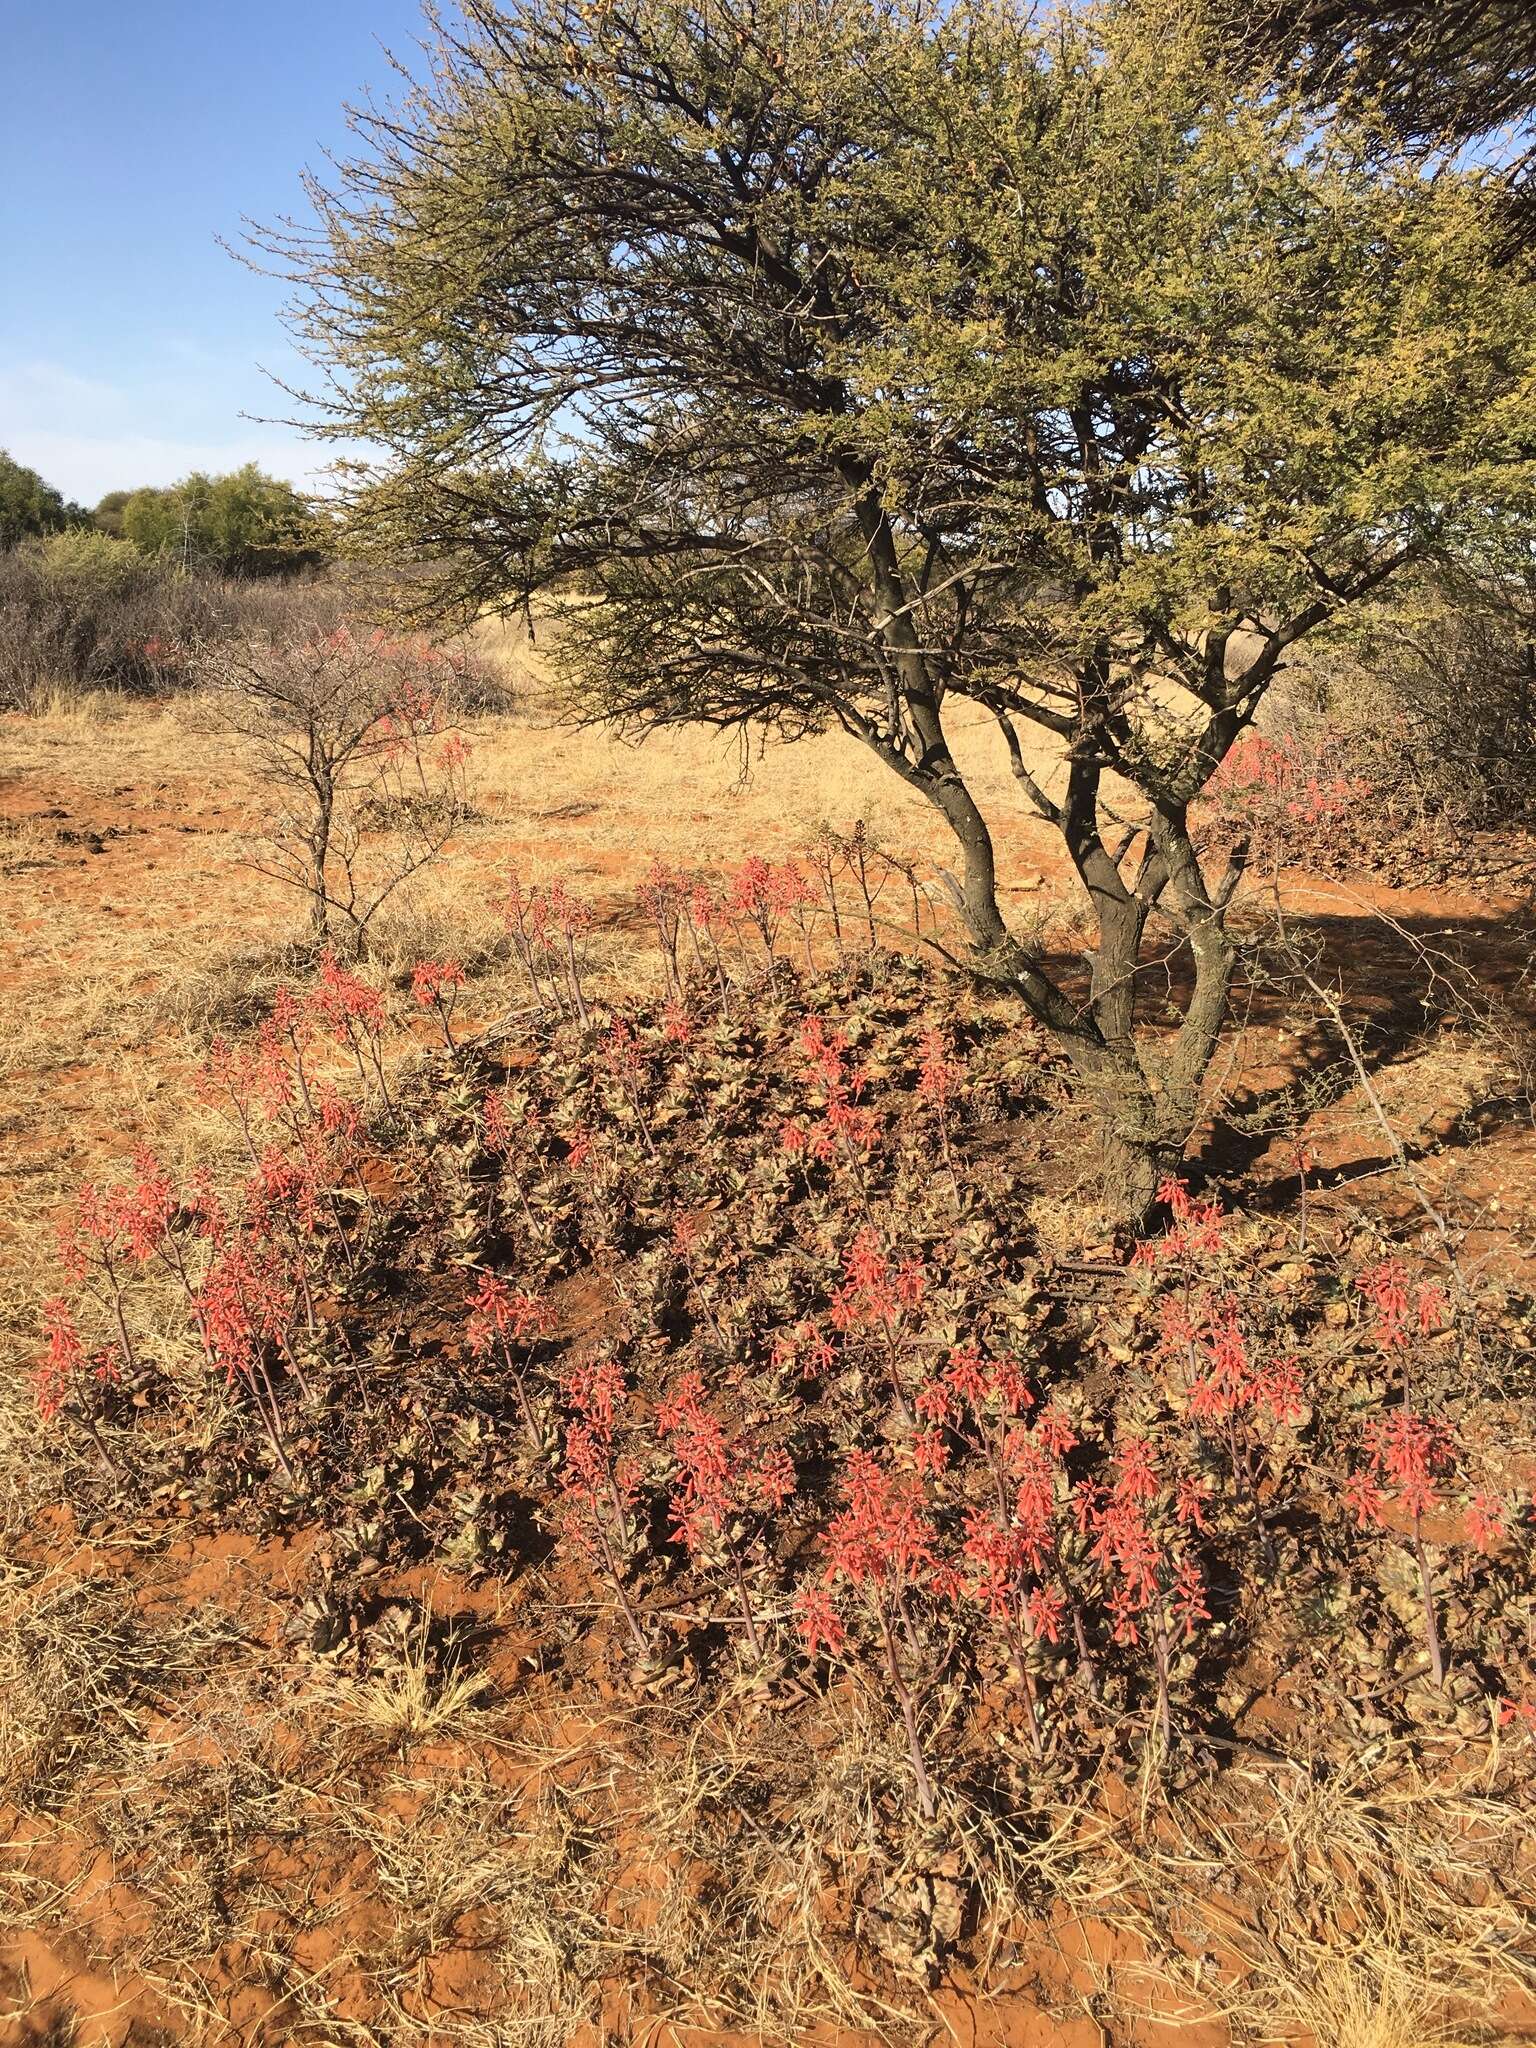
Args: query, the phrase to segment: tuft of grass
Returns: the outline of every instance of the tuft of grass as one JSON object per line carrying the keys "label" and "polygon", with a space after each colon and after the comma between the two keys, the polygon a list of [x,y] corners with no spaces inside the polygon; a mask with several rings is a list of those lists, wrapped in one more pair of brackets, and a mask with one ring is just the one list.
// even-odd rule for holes
{"label": "tuft of grass", "polygon": [[1320,2043],[1336,2048],[1470,2048],[1464,2037],[1444,2020],[1444,1991],[1409,1969],[1390,1947],[1371,1961],[1355,1960],[1324,1967],[1310,1983],[1293,1989],[1288,2002],[1293,2018]]}
{"label": "tuft of grass", "polygon": [[34,817],[24,816],[17,818],[0,818],[0,874],[13,875],[47,866],[54,859],[57,849],[56,834],[48,830]]}
{"label": "tuft of grass", "polygon": [[434,1641],[431,1607],[422,1606],[414,1623],[408,1623],[381,1669],[358,1681],[336,1674],[327,1689],[330,1701],[341,1720],[350,1722],[385,1743],[402,1749],[430,1738],[465,1737],[474,1733],[489,1683],[486,1675],[466,1668],[465,1646],[450,1635],[441,1646]]}

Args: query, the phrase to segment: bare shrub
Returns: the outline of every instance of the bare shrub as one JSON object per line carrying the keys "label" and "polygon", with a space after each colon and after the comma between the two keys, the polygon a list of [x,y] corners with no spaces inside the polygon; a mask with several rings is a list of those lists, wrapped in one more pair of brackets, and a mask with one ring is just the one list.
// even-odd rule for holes
{"label": "bare shrub", "polygon": [[248,744],[259,776],[274,798],[250,865],[305,896],[313,941],[360,950],[372,920],[405,880],[438,859],[466,814],[462,771],[467,749],[457,727],[459,658],[418,640],[405,641],[349,624],[339,595],[333,595],[328,618],[312,604],[295,604],[263,634],[204,645],[191,660],[203,689],[202,718],[211,730]]}
{"label": "bare shrub", "polygon": [[60,535],[40,548],[20,548],[0,555],[0,709],[38,715],[66,699],[105,689],[151,696],[183,688],[188,682],[188,648],[253,630],[293,599],[290,591],[153,564],[105,536]]}
{"label": "bare shrub", "polygon": [[1373,606],[1343,645],[1298,667],[1290,692],[1289,719],[1305,733],[1325,726],[1334,752],[1372,786],[1378,831],[1420,826],[1484,830],[1531,823],[1536,813],[1536,560],[1518,558],[1495,565],[1468,563],[1424,582],[1394,603]]}

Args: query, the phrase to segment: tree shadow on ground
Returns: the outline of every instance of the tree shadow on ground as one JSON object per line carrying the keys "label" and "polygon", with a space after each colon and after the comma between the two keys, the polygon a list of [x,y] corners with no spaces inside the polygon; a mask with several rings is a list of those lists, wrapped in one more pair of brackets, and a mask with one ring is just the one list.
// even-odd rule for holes
{"label": "tree shadow on ground", "polygon": [[[1526,907],[1507,916],[1455,918],[1315,914],[1288,918],[1284,944],[1260,945],[1233,1006],[1243,1029],[1288,1034],[1270,1065],[1284,1068],[1284,1078],[1233,1091],[1210,1122],[1190,1163],[1203,1176],[1238,1179],[1249,1174],[1282,1134],[1316,1111],[1335,1106],[1361,1087],[1351,1046],[1303,975],[1338,995],[1343,1020],[1366,1073],[1373,1079],[1424,1055],[1448,1028],[1460,1022],[1497,1030],[1509,1039],[1512,1065],[1520,1059],[1522,1039],[1536,1053],[1536,988],[1531,985],[1536,916]],[[1460,1118],[1425,1143],[1403,1146],[1410,1164],[1438,1150],[1467,1148],[1499,1129],[1530,1121],[1531,1104],[1520,1085],[1503,1087],[1479,1105],[1476,1123]],[[1370,1177],[1395,1163],[1384,1133],[1381,1144],[1350,1160],[1314,1169],[1308,1179],[1315,1191]],[[1295,1202],[1302,1192],[1298,1172],[1290,1171],[1249,1190],[1254,1205],[1279,1210]],[[1174,976],[1173,1001],[1184,992]]]}

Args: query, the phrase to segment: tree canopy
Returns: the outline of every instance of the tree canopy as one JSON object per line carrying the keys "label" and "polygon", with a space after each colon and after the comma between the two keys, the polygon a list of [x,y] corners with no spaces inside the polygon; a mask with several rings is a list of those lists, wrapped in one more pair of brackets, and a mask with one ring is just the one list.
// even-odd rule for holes
{"label": "tree canopy", "polygon": [[0,448],[0,548],[13,546],[23,539],[61,531],[73,524],[84,523],[88,515],[78,507],[66,502],[60,492],[44,480],[38,472],[15,461],[7,452]]}
{"label": "tree canopy", "polygon": [[[368,151],[316,198],[321,234],[278,241],[301,281],[297,325],[330,374],[321,429],[383,443],[387,461],[356,477],[348,511],[356,540],[434,560],[437,608],[522,605],[536,592],[569,593],[564,659],[584,707],[637,729],[693,719],[793,733],[840,724],[939,808],[957,836],[964,914],[978,969],[1012,985],[1064,1041],[1134,1147],[1182,1145],[1231,979],[1223,889],[1200,873],[1186,812],[1300,637],[1532,484],[1536,340],[1532,308],[1486,261],[1489,189],[1475,174],[1430,179],[1338,126],[1320,136],[1281,93],[1245,93],[1203,59],[1199,34],[1123,11],[1037,23],[1004,5],[926,6],[922,0],[470,1],[462,33],[440,33],[433,75],[399,114],[362,120]],[[1027,806],[1059,828],[1100,920],[1090,999],[1071,996],[1010,933],[998,905],[993,835],[953,758],[946,722],[964,704],[994,722]],[[1196,990],[1172,1049],[1136,1040],[1134,969],[1151,912],[1171,918],[1196,959]],[[1066,788],[1046,790],[1020,736],[1034,729],[1061,749]],[[1110,769],[1143,798],[1128,836],[1114,820]]]}
{"label": "tree canopy", "polygon": [[254,463],[218,476],[195,472],[170,487],[141,489],[103,501],[103,508],[116,531],[146,554],[244,573],[289,567],[315,549],[317,537],[305,499],[287,482],[268,476]]}
{"label": "tree canopy", "polygon": [[107,492],[91,511],[91,522],[98,530],[114,538],[122,538],[122,513],[133,492],[124,488]]}
{"label": "tree canopy", "polygon": [[1443,148],[1492,141],[1503,131],[1511,187],[1504,226],[1515,249],[1536,248],[1536,152],[1531,131],[1536,115],[1536,11],[1527,0],[1271,0],[1257,7],[1249,0],[1216,0],[1217,22],[1228,41],[1263,68],[1291,74],[1314,100],[1341,102],[1372,111],[1403,142]]}

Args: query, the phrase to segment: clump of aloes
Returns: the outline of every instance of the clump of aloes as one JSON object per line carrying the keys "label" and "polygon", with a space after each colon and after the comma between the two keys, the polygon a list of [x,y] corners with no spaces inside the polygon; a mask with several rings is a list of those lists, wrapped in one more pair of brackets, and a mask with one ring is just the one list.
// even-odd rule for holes
{"label": "clump of aloes", "polygon": [[1256,1356],[1244,1330],[1237,1300],[1230,1294],[1215,1296],[1205,1293],[1192,1303],[1187,1297],[1170,1297],[1162,1306],[1160,1353],[1186,1373],[1183,1392],[1189,1418],[1224,1450],[1235,1489],[1248,1506],[1265,1564],[1273,1570],[1277,1558],[1261,1500],[1262,1472],[1270,1451],[1264,1433],[1269,1426],[1288,1427],[1304,1414],[1303,1383],[1295,1356]]}
{"label": "clump of aloes", "polygon": [[[316,1051],[326,1036],[350,1051],[365,1089],[374,1078],[387,1102],[379,1056],[384,1011],[378,993],[326,954],[314,990],[305,998],[281,987],[252,1043],[236,1048],[217,1038],[194,1082],[200,1098],[230,1113],[243,1139],[251,1166],[231,1215],[215,1194],[207,1170],[199,1170],[179,1189],[148,1147],[137,1147],[129,1175],[106,1189],[86,1183],[60,1235],[61,1265],[77,1299],[49,1304],[48,1357],[37,1391],[45,1412],[58,1413],[80,1383],[83,1358],[102,1381],[140,1365],[129,1305],[135,1272],[156,1262],[179,1284],[205,1357],[254,1406],[283,1475],[294,1481],[271,1371],[279,1359],[307,1398],[309,1391],[298,1349],[301,1321],[312,1340],[320,1327],[309,1273],[323,1255],[322,1230],[333,1236],[353,1270],[357,1262],[338,1195],[350,1177],[364,1214],[370,1201],[360,1177],[360,1113],[326,1078]],[[116,1332],[113,1345],[91,1349],[79,1332],[75,1310],[81,1303]]]}
{"label": "clump of aloes", "polygon": [[801,868],[794,860],[775,865],[756,855],[749,857],[733,874],[725,899],[726,913],[755,932],[770,969],[777,959],[776,944],[785,918],[793,919],[802,941],[808,971],[814,972],[815,962],[812,941],[817,895]]}
{"label": "clump of aloes", "polygon": [[392,1107],[382,1059],[382,1044],[386,1021],[383,997],[378,989],[338,961],[332,948],[327,947],[322,956],[316,983],[307,1000],[308,1015],[340,1046],[346,1048],[353,1059],[364,1096],[375,1083],[386,1109]]}
{"label": "clump of aloes", "polygon": [[783,1447],[771,1447],[754,1457],[744,1443],[730,1438],[720,1418],[708,1405],[701,1375],[693,1371],[683,1375],[656,1412],[657,1434],[677,1468],[669,1495],[673,1533],[697,1562],[724,1568],[731,1576],[750,1653],[760,1662],[764,1646],[749,1587],[747,1562],[761,1547],[767,1524],[796,1492],[794,1465]]}
{"label": "clump of aloes", "polygon": [[640,906],[651,919],[662,958],[669,1002],[681,1002],[687,994],[682,949],[684,934],[689,928],[688,907],[692,886],[691,878],[654,857],[645,880],[636,892]]}
{"label": "clump of aloes", "polygon": [[1177,1288],[1161,1301],[1158,1354],[1173,1381],[1169,1392],[1205,1437],[1224,1454],[1236,1493],[1247,1505],[1265,1563],[1272,1570],[1277,1559],[1261,1500],[1265,1468],[1273,1456],[1269,1433],[1297,1423],[1304,1413],[1303,1384],[1295,1355],[1271,1351],[1246,1328],[1242,1304],[1226,1270],[1229,1252],[1228,1218],[1219,1200],[1195,1200],[1182,1180],[1166,1179],[1158,1193],[1170,1212],[1170,1225],[1162,1237],[1139,1245],[1133,1263],[1171,1276]]}
{"label": "clump of aloes", "polygon": [[1205,1262],[1219,1258],[1226,1249],[1228,1220],[1219,1199],[1196,1200],[1185,1181],[1171,1176],[1159,1183],[1156,1200],[1169,1210],[1170,1222],[1161,1237],[1145,1239],[1138,1245],[1132,1259],[1133,1266],[1155,1269],[1174,1266],[1188,1284]]}
{"label": "clump of aloes", "polygon": [[514,872],[509,878],[503,913],[506,929],[540,1011],[574,1016],[584,1028],[591,1021],[586,992],[586,942],[596,919],[590,905],[575,897],[560,883],[524,887]]}
{"label": "clump of aloes", "polygon": [[800,1028],[801,1050],[824,1096],[820,1111],[808,1124],[790,1118],[781,1126],[781,1145],[793,1157],[813,1156],[824,1163],[840,1159],[847,1169],[867,1226],[875,1228],[869,1197],[867,1162],[879,1135],[879,1120],[862,1099],[868,1083],[863,1070],[851,1062],[846,1035],[838,1030],[829,1031],[820,1016],[803,1017]]}
{"label": "clump of aloes", "polygon": [[654,859],[638,892],[639,905],[652,920],[662,957],[669,1003],[683,1004],[688,992],[685,944],[700,978],[714,982],[723,1003],[729,998],[730,987],[718,934],[726,909],[707,880]]}
{"label": "clump of aloes", "polygon": [[[1433,1577],[1423,1519],[1445,1505],[1442,1489],[1458,1470],[1462,1447],[1445,1419],[1401,1407],[1368,1419],[1362,1437],[1362,1461],[1345,1482],[1344,1497],[1360,1529],[1391,1530],[1390,1509],[1406,1519],[1408,1543],[1417,1568],[1426,1646],[1434,1686],[1444,1689],[1446,1662],[1437,1613]],[[1465,1509],[1463,1527],[1466,1537],[1485,1553],[1495,1547],[1506,1527],[1507,1509],[1498,1499],[1479,1489]]]}
{"label": "clump of aloes", "polygon": [[337,1194],[342,1182],[350,1177],[362,1211],[370,1205],[361,1178],[360,1116],[357,1107],[320,1080],[315,1087],[316,1115],[302,1122],[286,1144],[269,1144],[262,1149],[244,1186],[243,1211],[246,1229],[261,1240],[284,1245],[290,1255],[309,1330],[316,1330],[315,1309],[307,1275],[316,1234],[327,1225],[342,1250],[349,1272],[357,1270],[357,1259]]}
{"label": "clump of aloes", "polygon": [[266,1361],[266,1345],[285,1341],[292,1298],[278,1261],[240,1237],[233,1237],[220,1248],[195,1295],[194,1316],[208,1362],[224,1373],[227,1386],[244,1385],[268,1438],[276,1461],[291,1485],[296,1479],[283,1438],[278,1400]]}
{"label": "clump of aloes", "polygon": [[133,1171],[128,1179],[103,1189],[89,1181],[79,1188],[72,1214],[60,1226],[58,1241],[61,1266],[71,1285],[84,1292],[111,1321],[117,1332],[120,1361],[131,1371],[139,1364],[127,1314],[127,1285],[133,1269],[150,1263],[164,1242],[177,1203],[170,1183],[147,1148],[140,1146],[133,1155]]}
{"label": "clump of aloes", "polygon": [[953,1601],[960,1585],[955,1569],[941,1561],[938,1535],[916,1476],[896,1471],[872,1453],[855,1449],[847,1455],[842,1476],[843,1509],[828,1523],[822,1539],[826,1565],[821,1577],[802,1590],[795,1605],[807,1654],[839,1658],[866,1654],[898,1709],[904,1730],[920,1816],[931,1820],[936,1812],[935,1794],[921,1744],[914,1675],[920,1665],[916,1609],[925,1600]]}
{"label": "clump of aloes", "polygon": [[554,1314],[546,1299],[524,1288],[512,1288],[495,1273],[482,1273],[471,1296],[466,1338],[471,1354],[482,1361],[498,1361],[504,1365],[511,1381],[531,1449],[542,1450],[545,1440],[530,1395],[526,1377],[537,1359],[538,1349],[554,1328]]}
{"label": "clump of aloes", "polygon": [[1349,772],[1336,737],[1325,735],[1307,745],[1293,736],[1274,741],[1252,731],[1233,746],[1206,787],[1202,804],[1222,837],[1244,836],[1256,855],[1277,862],[1298,851],[1347,845],[1362,807],[1373,794],[1370,781]]}
{"label": "clump of aloes", "polygon": [[967,1506],[962,1547],[962,1589],[999,1631],[1020,1683],[1033,1745],[1038,1755],[1043,1744],[1034,1661],[1046,1646],[1056,1646],[1069,1619],[1080,1665],[1091,1688],[1097,1683],[1080,1601],[1063,1553],[1059,1515],[1069,1489],[1064,1460],[1079,1441],[1067,1418],[1052,1406],[1028,1429],[1020,1419],[1035,1403],[1018,1363],[1011,1358],[986,1359],[974,1342],[954,1347],[944,1368],[919,1390],[914,1406],[929,1429],[913,1441],[917,1470],[938,1473],[951,1467],[953,1443],[978,1457],[986,1468],[990,1501]]}
{"label": "clump of aloes", "polygon": [[1434,1280],[1413,1284],[1402,1261],[1388,1257],[1362,1270],[1355,1283],[1369,1310],[1372,1337],[1384,1359],[1396,1362],[1404,1401],[1411,1404],[1414,1398],[1412,1355],[1415,1338],[1422,1340],[1439,1328],[1446,1315],[1447,1304],[1443,1289]]}
{"label": "clump of aloes", "polygon": [[[264,1355],[268,1344],[279,1348],[301,1386],[304,1376],[289,1339],[304,1279],[303,1252],[279,1245],[275,1215],[287,1213],[279,1204],[292,1191],[272,1186],[289,1163],[285,1154],[257,1155],[257,1169],[247,1190],[248,1221],[235,1232],[205,1182],[198,1179],[183,1198],[148,1148],[139,1147],[129,1179],[104,1191],[85,1185],[60,1235],[61,1262],[68,1281],[116,1326],[118,1342],[93,1353],[95,1379],[102,1385],[139,1366],[124,1284],[131,1271],[157,1261],[178,1278],[205,1354],[230,1385],[243,1384],[270,1441],[276,1461],[291,1484],[295,1477],[282,1437],[278,1403]],[[71,1310],[63,1300],[48,1304],[48,1356],[36,1390],[44,1414],[59,1413],[71,1385],[77,1390],[72,1412],[85,1412],[78,1398],[86,1352]],[[183,1235],[207,1242],[207,1264],[198,1278]]]}
{"label": "clump of aloes", "polygon": [[252,1043],[241,1047],[217,1035],[193,1079],[198,1099],[232,1117],[253,1163],[262,1149],[257,1127],[261,1121],[281,1131],[289,1141],[302,1144],[307,1124],[335,1125],[335,1091],[323,1077],[321,1053],[327,1040],[353,1060],[365,1098],[375,1086],[386,1109],[392,1106],[381,1053],[386,1020],[382,993],[340,963],[327,948],[314,987],[302,998],[285,985],[279,987]]}
{"label": "clump of aloes", "polygon": [[78,1422],[93,1444],[104,1465],[114,1474],[120,1469],[100,1434],[97,1410],[103,1391],[121,1383],[121,1362],[117,1347],[110,1343],[90,1350],[83,1341],[69,1302],[59,1296],[42,1303],[44,1353],[33,1375],[33,1389],[39,1412],[48,1423],[63,1415]]}

